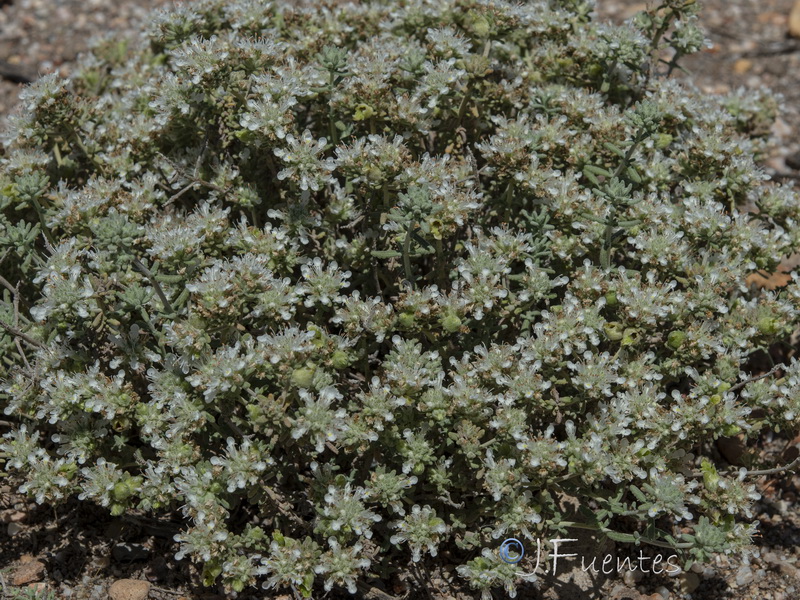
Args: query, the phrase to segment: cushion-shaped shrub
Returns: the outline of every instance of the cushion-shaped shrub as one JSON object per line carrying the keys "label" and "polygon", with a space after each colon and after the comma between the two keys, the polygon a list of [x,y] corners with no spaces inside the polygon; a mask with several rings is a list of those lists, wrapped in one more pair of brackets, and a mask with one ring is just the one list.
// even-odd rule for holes
{"label": "cushion-shaped shrub", "polygon": [[[711,97],[669,76],[682,56],[702,47],[694,0],[669,0],[617,27],[597,21],[585,1],[407,0],[299,8],[252,0],[202,0],[158,14],[136,49],[111,38],[97,44],[69,80],[47,75],[24,91],[23,106],[6,134],[0,167],[1,405],[14,425],[1,444],[7,468],[23,475],[22,491],[47,504],[73,496],[108,507],[112,514],[182,512],[178,554],[202,562],[206,584],[313,592],[339,586],[355,591],[360,580],[438,561],[455,566],[465,586],[515,590],[520,567],[504,563],[495,550],[505,536],[531,541],[585,526],[617,541],[673,547],[687,562],[745,547],[755,530],[747,518],[757,491],[745,471],[727,469],[712,446],[718,438],[797,426],[800,398],[800,364],[792,360],[756,378],[771,345],[785,341],[798,324],[799,289],[795,278],[778,292],[746,285],[748,274],[775,271],[781,258],[800,249],[797,194],[757,167],[777,105],[768,94],[750,92]],[[564,497],[578,498],[582,512],[565,513]]]}

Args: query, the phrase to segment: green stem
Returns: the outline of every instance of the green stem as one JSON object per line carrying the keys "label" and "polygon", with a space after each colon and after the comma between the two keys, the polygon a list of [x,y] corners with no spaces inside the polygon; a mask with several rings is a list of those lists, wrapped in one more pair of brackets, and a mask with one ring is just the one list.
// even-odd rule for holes
{"label": "green stem", "polygon": [[271,156],[268,152],[265,156],[267,166],[273,178],[277,180],[278,171],[276,166]]}
{"label": "green stem", "polygon": [[[644,537],[640,537],[638,541],[654,546],[667,549],[687,549],[693,547],[693,544],[688,542],[680,543],[673,545],[662,541]],[[574,528],[604,533],[619,533],[612,530],[589,524],[569,521],[562,521],[559,525],[569,528]]]}
{"label": "green stem", "polygon": [[33,197],[32,199],[32,203],[36,211],[41,224],[42,230],[46,238],[51,246],[55,247],[56,243],[45,221],[45,220],[42,208],[37,198]]}
{"label": "green stem", "polygon": [[437,283],[441,291],[444,291],[446,285],[444,269],[444,257],[442,240],[439,238],[435,240],[436,259],[437,279]]}
{"label": "green stem", "polygon": [[406,279],[414,286],[414,281],[411,266],[410,258],[411,230],[414,224],[410,222],[407,226],[403,247],[403,262]]}
{"label": "green stem", "polygon": [[63,166],[63,161],[58,144],[57,142],[53,147],[54,154],[57,164],[59,167]]}
{"label": "green stem", "polygon": [[338,143],[336,129],[334,121],[334,115],[333,106],[331,100],[335,85],[335,75],[333,71],[330,71],[329,88],[328,112],[331,143],[335,147]]}
{"label": "green stem", "polygon": [[612,178],[618,178],[622,174],[623,170],[629,166],[633,154],[641,141],[643,141],[646,137],[646,133],[640,131],[627,151],[625,155],[615,171]]}
{"label": "green stem", "polygon": [[142,319],[145,323],[148,329],[152,334],[160,347],[162,342],[159,339],[159,335],[152,322],[144,307],[140,307],[140,315]]}
{"label": "green stem", "polygon": [[150,271],[138,258],[134,257],[132,261],[133,265],[150,281],[162,302],[164,308],[169,314],[173,314],[175,312],[159,283],[155,276]]}
{"label": "green stem", "polygon": [[24,341],[34,347],[41,349],[46,349],[45,345],[29,336],[23,332],[9,325],[2,321],[0,321],[0,326],[10,334]]}
{"label": "green stem", "polygon": [[468,83],[468,85],[458,111],[457,118],[457,127],[460,127],[466,110],[468,101],[471,95],[471,88]]}

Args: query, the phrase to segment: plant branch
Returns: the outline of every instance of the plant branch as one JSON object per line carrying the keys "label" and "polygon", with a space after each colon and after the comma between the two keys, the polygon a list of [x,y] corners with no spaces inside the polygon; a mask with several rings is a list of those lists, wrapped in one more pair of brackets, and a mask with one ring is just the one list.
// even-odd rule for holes
{"label": "plant branch", "polygon": [[785,367],[782,363],[774,366],[767,372],[760,375],[749,378],[730,387],[726,392],[732,392],[737,391],[750,383],[769,377],[782,367]]}
{"label": "plant branch", "polygon": [[[691,548],[693,544],[686,542],[673,545],[666,542],[645,537],[639,537],[638,542],[647,543],[645,544],[667,549],[684,549]],[[600,533],[619,533],[609,529],[584,523],[566,521],[559,524],[567,528],[575,528],[594,531]]]}
{"label": "plant branch", "polygon": [[171,314],[175,312],[156,278],[144,264],[137,258],[133,257],[132,263],[151,283],[162,302],[166,310]]}
{"label": "plant branch", "polygon": [[[751,477],[756,477],[775,474],[796,469],[800,464],[800,456],[790,463],[784,466],[761,470],[756,470],[754,471],[745,469],[744,476]],[[735,471],[731,470],[717,473],[719,475],[725,477],[731,477],[740,475],[741,469]],[[702,471],[695,471],[691,473],[691,477],[697,479],[702,478],[704,474]]]}
{"label": "plant branch", "polygon": [[12,335],[23,340],[32,346],[41,349],[46,349],[45,345],[32,338],[23,332],[16,328],[11,326],[0,320],[0,326]]}

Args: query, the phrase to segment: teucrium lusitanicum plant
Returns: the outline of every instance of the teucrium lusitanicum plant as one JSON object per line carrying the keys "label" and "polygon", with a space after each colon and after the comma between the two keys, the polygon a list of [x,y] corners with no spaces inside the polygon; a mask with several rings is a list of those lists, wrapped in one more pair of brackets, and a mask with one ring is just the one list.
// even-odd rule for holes
{"label": "teucrium lusitanicum plant", "polygon": [[[584,1],[420,0],[305,9],[244,0],[204,0],[157,15],[138,50],[101,41],[68,81],[47,75],[25,90],[0,163],[1,405],[14,426],[2,439],[6,467],[25,476],[21,490],[48,504],[74,494],[112,511],[182,511],[179,554],[203,562],[205,582],[302,592],[339,585],[352,591],[368,573],[454,563],[464,582],[486,592],[496,585],[513,593],[520,578],[490,550],[507,534],[526,540],[562,533],[576,522],[614,540],[672,546],[689,561],[742,548],[755,530],[745,519],[756,492],[751,480],[714,463],[709,444],[723,436],[755,437],[763,427],[795,428],[800,410],[800,363],[794,361],[754,382],[752,360],[797,328],[800,291],[797,278],[775,293],[745,286],[748,273],[774,270],[781,258],[800,249],[797,194],[770,181],[756,165],[776,106],[766,93],[712,97],[664,76],[676,65],[655,63],[666,46],[680,56],[701,46],[694,1],[670,0],[618,27],[593,21]],[[561,507],[566,494],[594,510],[568,515]]]}

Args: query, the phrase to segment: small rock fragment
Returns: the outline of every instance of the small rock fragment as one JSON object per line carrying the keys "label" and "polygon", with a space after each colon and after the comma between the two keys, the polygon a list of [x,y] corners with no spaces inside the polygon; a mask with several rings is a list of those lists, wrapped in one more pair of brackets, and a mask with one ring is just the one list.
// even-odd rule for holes
{"label": "small rock fragment", "polygon": [[92,559],[89,564],[93,570],[101,571],[109,567],[111,563],[111,558],[107,556],[97,556]]}
{"label": "small rock fragment", "polygon": [[678,565],[670,565],[670,567],[665,569],[666,576],[673,578],[678,577],[684,572],[682,568]]}
{"label": "small rock fragment", "polygon": [[798,569],[793,565],[787,562],[781,562],[779,566],[779,570],[782,575],[792,578],[798,578]]}
{"label": "small rock fragment", "polygon": [[752,60],[746,59],[740,59],[735,61],[733,68],[735,73],[740,75],[746,73],[751,70],[754,64]]}
{"label": "small rock fragment", "polygon": [[641,594],[635,589],[630,588],[622,584],[617,584],[612,590],[610,596],[611,600],[640,600]]}
{"label": "small rock fragment", "polygon": [[15,571],[11,579],[12,586],[20,586],[39,581],[42,577],[45,571],[45,565],[41,561],[34,560],[21,564]]}
{"label": "small rock fragment", "polygon": [[114,582],[109,589],[109,597],[113,600],[144,600],[148,597],[151,585],[149,582],[140,580],[124,579]]}
{"label": "small rock fragment", "polygon": [[704,579],[711,579],[717,576],[717,572],[714,568],[709,566],[709,567],[704,568],[702,575],[703,580]]}
{"label": "small rock fragment", "polygon": [[754,575],[751,568],[746,565],[744,565],[737,570],[735,581],[738,586],[744,586],[752,583],[754,579]]}
{"label": "small rock fragment", "polygon": [[644,576],[643,572],[637,569],[632,571],[630,570],[625,571],[623,575],[623,581],[627,586],[631,587],[635,587],[636,585]]}
{"label": "small rock fragment", "polygon": [[15,522],[10,522],[7,527],[7,532],[9,536],[14,536],[21,532],[23,528],[19,523]]}
{"label": "small rock fragment", "polygon": [[11,511],[3,514],[1,520],[8,523],[15,522],[19,522],[23,521],[26,517],[27,513],[20,511]]}
{"label": "small rock fragment", "polygon": [[791,10],[789,17],[788,30],[789,28],[789,34],[794,37],[800,37],[800,0],[795,0],[795,4]]}
{"label": "small rock fragment", "polygon": [[689,571],[691,572],[685,572],[681,575],[680,582],[680,586],[682,593],[689,594],[693,592],[699,587],[700,581],[699,577],[696,573]]}

